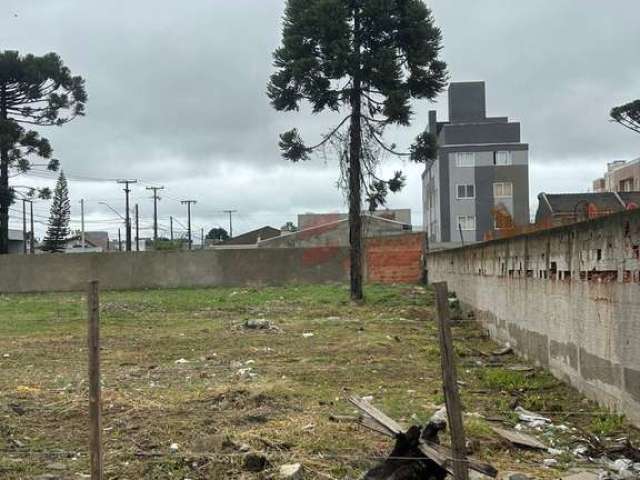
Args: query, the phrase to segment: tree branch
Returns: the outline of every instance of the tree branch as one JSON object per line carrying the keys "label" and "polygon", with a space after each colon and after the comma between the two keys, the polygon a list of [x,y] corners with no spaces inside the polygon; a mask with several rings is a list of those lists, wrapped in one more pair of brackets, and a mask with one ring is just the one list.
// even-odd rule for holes
{"label": "tree branch", "polygon": [[403,157],[406,156],[406,157],[410,156],[410,153],[400,152],[396,151],[389,147],[381,140],[377,136],[373,127],[369,122],[368,118],[363,115],[363,118],[369,127],[371,136],[374,140],[377,143],[386,151],[394,155]]}
{"label": "tree branch", "polygon": [[308,151],[312,151],[322,146],[334,136],[346,122],[348,120],[351,118],[351,115],[347,115],[338,125],[338,126],[333,129],[330,133],[323,137],[323,139],[321,142],[314,146],[307,148]]}

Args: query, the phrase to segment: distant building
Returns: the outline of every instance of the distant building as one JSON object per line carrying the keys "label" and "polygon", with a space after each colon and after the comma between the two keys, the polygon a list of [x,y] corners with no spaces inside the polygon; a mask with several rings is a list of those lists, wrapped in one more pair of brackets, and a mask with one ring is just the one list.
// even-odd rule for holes
{"label": "distant building", "polygon": [[506,117],[486,117],[485,82],[454,82],[449,85],[449,122],[438,121],[436,111],[429,112],[429,131],[437,136],[439,144],[438,158],[426,165],[422,178],[423,186],[423,223],[431,244],[482,241],[487,233],[507,226],[495,223],[496,210],[507,213],[511,224],[529,225],[529,198],[528,145],[521,142],[520,123],[512,122]]}
{"label": "distant building", "polygon": [[77,253],[99,253],[105,251],[102,247],[97,245],[87,238],[86,233],[85,236],[84,249],[83,247],[82,240],[80,235],[76,235],[67,239],[66,241],[64,253],[70,254]]}
{"label": "distant building", "polygon": [[236,236],[220,244],[220,246],[247,245],[255,245],[262,240],[270,239],[271,238],[281,236],[281,230],[268,226],[266,226],[261,228]]}
{"label": "distant building", "polygon": [[542,193],[538,195],[539,204],[536,216],[536,225],[543,227],[550,227],[574,223],[608,215],[628,209],[638,208],[640,204],[640,192],[598,192],[594,193],[570,193],[552,194]]}
{"label": "distant building", "polygon": [[[348,213],[306,213],[298,215],[298,229],[303,230],[322,225],[342,220],[348,219]],[[383,209],[375,211],[372,215],[378,217],[394,221],[408,225],[411,225],[411,209]]]}
{"label": "distant building", "polygon": [[[277,248],[310,247],[336,247],[349,245],[349,220],[344,218],[321,224],[292,233],[284,233],[280,236],[258,242],[258,247]],[[362,215],[363,238],[390,236],[401,235],[411,231],[411,225],[404,223],[369,214]]]}
{"label": "distant building", "polygon": [[19,254],[24,253],[24,238],[22,230],[9,229],[8,237],[9,241],[9,248],[8,253],[13,254]]}
{"label": "distant building", "polygon": [[603,177],[596,179],[593,183],[593,192],[623,192],[640,191],[640,158],[629,161],[620,160],[608,163],[607,167],[607,171]]}
{"label": "distant building", "polygon": [[[111,246],[108,232],[104,231],[89,231],[85,233],[85,240],[87,240],[97,247],[101,248],[103,252],[109,251]],[[117,247],[117,243],[112,246]]]}

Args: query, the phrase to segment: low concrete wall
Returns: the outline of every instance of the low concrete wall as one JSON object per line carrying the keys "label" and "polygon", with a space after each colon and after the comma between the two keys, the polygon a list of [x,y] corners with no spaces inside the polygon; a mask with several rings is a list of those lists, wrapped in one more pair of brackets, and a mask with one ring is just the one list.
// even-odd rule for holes
{"label": "low concrete wall", "polygon": [[325,255],[310,255],[309,249],[250,249],[208,250],[188,252],[134,252],[128,253],[24,256],[18,255],[0,256],[0,293],[59,291],[71,291],[84,289],[87,281],[97,278],[104,289],[128,289],[188,287],[274,285],[289,283],[343,282],[348,279],[345,263],[348,259],[348,249],[338,248]]}
{"label": "low concrete wall", "polygon": [[[306,248],[228,248],[182,252],[91,253],[72,255],[12,255],[0,256],[0,293],[10,293],[83,290],[89,280],[98,279],[103,289],[133,289],[223,286],[260,286],[302,283],[345,282],[349,279],[349,248],[342,246],[315,246]],[[390,283],[416,283],[421,279],[423,234],[408,234],[379,239],[367,239],[365,250],[365,278],[373,282]]]}
{"label": "low concrete wall", "polygon": [[558,377],[572,384],[591,398],[610,408],[626,414],[636,425],[640,425],[640,211],[635,210],[577,224],[507,239],[477,244],[469,247],[430,253],[427,257],[429,281],[447,281],[463,302],[476,310],[493,337],[504,342],[510,342],[519,353],[545,367]]}

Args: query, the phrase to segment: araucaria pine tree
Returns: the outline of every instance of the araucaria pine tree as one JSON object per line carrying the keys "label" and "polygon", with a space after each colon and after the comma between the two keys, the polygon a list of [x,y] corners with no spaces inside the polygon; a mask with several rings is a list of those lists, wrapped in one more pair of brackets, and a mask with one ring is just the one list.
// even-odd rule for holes
{"label": "araucaria pine tree", "polygon": [[37,189],[26,186],[10,185],[9,177],[31,170],[33,159],[43,159],[47,161],[47,170],[54,171],[58,170],[59,160],[52,158],[53,151],[48,140],[42,137],[32,128],[40,126],[61,126],[76,117],[84,114],[84,108],[87,98],[84,86],[84,80],[78,76],[73,76],[57,54],[51,53],[42,56],[26,55],[21,57],[17,51],[0,51],[0,254],[8,253],[8,241],[9,209],[15,198],[19,188],[27,189],[25,195],[32,197],[37,195],[41,198],[50,198],[49,188]]}
{"label": "araucaria pine tree", "polygon": [[45,235],[43,250],[52,253],[64,252],[66,240],[69,235],[70,205],[68,187],[67,181],[63,171],[61,171],[56,186],[50,211],[49,223],[46,236]]}
{"label": "araucaria pine tree", "polygon": [[[439,57],[441,46],[441,33],[435,24],[431,12],[421,0],[287,0],[283,23],[282,45],[273,53],[275,70],[266,89],[273,107],[280,111],[297,111],[304,100],[310,102],[314,114],[327,110],[343,114],[335,127],[314,146],[306,146],[296,128],[282,134],[279,143],[284,158],[294,162],[309,159],[312,152],[341,135],[346,138],[348,144],[344,150],[348,186],[351,259],[351,297],[356,300],[362,299],[362,232],[361,211],[363,180],[363,146],[376,144],[389,153],[398,154],[394,146],[384,143],[383,134],[386,127],[392,125],[409,126],[412,117],[411,98],[433,100],[446,86],[447,78],[446,65]],[[433,155],[436,143],[433,137],[423,132],[407,155],[414,161],[423,162]],[[397,174],[384,184],[373,184],[369,192],[370,200],[375,202],[383,198],[387,189],[393,191],[402,184],[402,174]]]}

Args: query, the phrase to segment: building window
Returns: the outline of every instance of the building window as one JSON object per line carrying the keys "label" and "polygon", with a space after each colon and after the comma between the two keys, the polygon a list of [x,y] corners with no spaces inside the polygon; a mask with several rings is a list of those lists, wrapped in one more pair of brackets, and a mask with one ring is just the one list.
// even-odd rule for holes
{"label": "building window", "polygon": [[456,167],[475,167],[475,152],[458,152],[454,154],[456,161]]}
{"label": "building window", "polygon": [[464,231],[472,231],[476,229],[476,223],[475,216],[458,216],[457,219],[459,228]]}
{"label": "building window", "polygon": [[512,198],[513,194],[512,182],[499,182],[493,184],[494,188],[494,198]]}
{"label": "building window", "polygon": [[475,199],[475,186],[472,184],[461,184],[457,186],[457,199]]}
{"label": "building window", "polygon": [[497,151],[495,152],[494,153],[494,165],[499,166],[508,166],[512,165],[511,151]]}

